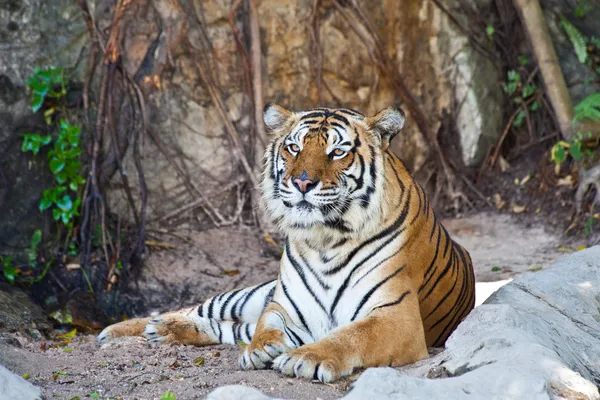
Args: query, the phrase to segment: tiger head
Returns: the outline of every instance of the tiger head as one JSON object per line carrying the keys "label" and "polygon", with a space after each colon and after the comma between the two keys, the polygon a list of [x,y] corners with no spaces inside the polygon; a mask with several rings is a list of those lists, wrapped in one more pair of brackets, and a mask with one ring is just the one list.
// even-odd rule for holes
{"label": "tiger head", "polygon": [[324,233],[330,236],[366,234],[379,223],[382,210],[381,199],[384,195],[384,157],[391,140],[402,128],[405,120],[404,113],[398,108],[386,108],[370,118],[348,109],[320,108],[298,112],[294,112],[274,104],[268,104],[264,110],[264,121],[273,136],[266,152],[266,165],[262,182],[263,202],[271,216],[286,234],[314,237],[315,233]]}

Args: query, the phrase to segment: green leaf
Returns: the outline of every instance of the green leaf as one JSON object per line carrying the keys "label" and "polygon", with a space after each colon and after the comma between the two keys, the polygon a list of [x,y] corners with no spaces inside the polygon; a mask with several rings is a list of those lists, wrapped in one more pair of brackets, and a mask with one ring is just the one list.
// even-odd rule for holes
{"label": "green leaf", "polygon": [[160,400],[176,400],[176,396],[174,393],[170,392],[165,392],[160,396]]}
{"label": "green leaf", "polygon": [[596,221],[596,219],[592,217],[590,217],[586,222],[584,225],[584,231],[586,235],[586,236],[590,236],[592,232],[592,227]]}
{"label": "green leaf", "polygon": [[91,393],[86,396],[93,398],[91,399],[100,399],[100,395],[98,393],[94,392],[95,393]]}
{"label": "green leaf", "polygon": [[521,110],[517,115],[513,121],[512,127],[518,127],[522,126],[524,119],[526,114],[524,110]]}
{"label": "green leaf", "polygon": [[521,55],[518,58],[520,65],[525,66],[529,64],[529,60],[527,56]]}
{"label": "green leaf", "polygon": [[589,4],[588,0],[578,0],[577,4],[574,11],[575,16],[579,18],[583,18],[592,8],[591,4]]}
{"label": "green leaf", "polygon": [[585,38],[577,28],[573,25],[563,16],[561,16],[561,24],[573,46],[575,52],[580,63],[585,64],[588,58],[586,42]]}
{"label": "green leaf", "polygon": [[579,104],[575,106],[575,115],[573,119],[575,122],[582,119],[589,119],[597,121],[600,120],[600,92],[596,92],[583,99]]}
{"label": "green leaf", "polygon": [[30,243],[30,249],[34,250],[37,249],[37,248],[41,242],[42,237],[42,233],[40,229],[36,230],[32,236]]}
{"label": "green leaf", "polygon": [[54,220],[57,221],[59,221],[61,217],[61,212],[58,208],[54,208],[52,211],[52,215]]}
{"label": "green leaf", "polygon": [[200,356],[200,357],[195,358],[193,361],[194,365],[198,367],[204,365],[205,363],[205,358]]}
{"label": "green leaf", "polygon": [[566,152],[564,147],[558,143],[553,146],[551,156],[553,162],[558,165],[562,164],[565,161],[566,157]]}
{"label": "green leaf", "polygon": [[63,211],[69,211],[72,209],[73,205],[72,201],[69,195],[64,195],[60,200],[56,202],[57,206]]}
{"label": "green leaf", "polygon": [[529,107],[531,111],[535,112],[536,111],[540,108],[540,103],[536,100],[532,102]]}
{"label": "green leaf", "polygon": [[569,152],[572,158],[576,161],[577,161],[581,160],[582,156],[582,142],[580,141],[576,141],[569,147]]}
{"label": "green leaf", "polygon": [[42,212],[51,207],[52,203],[53,202],[48,199],[49,198],[43,197],[42,198],[40,201],[39,208],[40,212]]}
{"label": "green leaf", "polygon": [[54,175],[58,174],[65,166],[65,161],[61,159],[56,158],[52,158],[50,161],[49,165],[51,170]]}
{"label": "green leaf", "polygon": [[536,91],[536,86],[531,84],[524,86],[522,90],[522,95],[525,99],[529,97],[535,93]]}
{"label": "green leaf", "polygon": [[502,270],[502,268],[498,266],[493,266],[491,269],[492,272],[497,272]]}
{"label": "green leaf", "polygon": [[491,38],[494,36],[495,30],[494,26],[490,24],[489,23],[486,27],[486,31],[487,35]]}
{"label": "green leaf", "polygon": [[7,280],[9,283],[13,284],[15,280],[18,273],[18,269],[17,267],[10,264],[11,261],[12,263],[12,257],[7,257],[7,258],[3,260],[3,272],[4,276]]}

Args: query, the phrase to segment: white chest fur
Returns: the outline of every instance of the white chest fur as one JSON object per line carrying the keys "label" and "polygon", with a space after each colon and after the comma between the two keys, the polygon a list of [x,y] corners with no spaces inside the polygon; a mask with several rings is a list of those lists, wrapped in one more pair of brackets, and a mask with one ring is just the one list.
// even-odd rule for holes
{"label": "white chest fur", "polygon": [[[343,326],[366,315],[374,308],[389,301],[395,295],[388,288],[381,284],[386,278],[386,274],[390,271],[389,264],[400,249],[404,234],[361,243],[350,242],[328,249],[314,249],[303,243],[287,243],[282,259],[280,279],[275,295],[274,300],[283,306],[295,325],[304,331],[314,340],[322,338],[338,327]],[[403,266],[399,265],[394,270]]]}

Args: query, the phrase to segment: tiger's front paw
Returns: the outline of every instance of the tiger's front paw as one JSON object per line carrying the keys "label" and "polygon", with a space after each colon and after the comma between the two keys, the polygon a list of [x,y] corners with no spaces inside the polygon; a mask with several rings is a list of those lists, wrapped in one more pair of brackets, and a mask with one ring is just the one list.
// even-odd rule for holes
{"label": "tiger's front paw", "polygon": [[313,344],[309,344],[287,352],[276,358],[273,363],[273,369],[278,370],[285,375],[314,379],[318,379],[319,381],[329,383],[352,373],[353,368],[345,363],[341,354],[333,348],[328,348],[325,346]]}
{"label": "tiger's front paw", "polygon": [[240,368],[245,370],[254,369],[263,369],[270,368],[274,359],[289,349],[284,340],[284,333],[278,330],[273,329],[264,331],[257,335],[255,335],[250,344],[245,347],[240,356],[239,361]]}

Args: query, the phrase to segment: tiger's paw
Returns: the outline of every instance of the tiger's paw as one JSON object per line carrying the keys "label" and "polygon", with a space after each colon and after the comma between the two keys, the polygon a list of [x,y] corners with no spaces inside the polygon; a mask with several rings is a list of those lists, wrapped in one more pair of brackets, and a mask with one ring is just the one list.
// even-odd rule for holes
{"label": "tiger's paw", "polygon": [[149,322],[149,318],[136,318],[111,325],[105,328],[96,338],[96,343],[100,345],[104,344],[115,338],[126,336],[141,336],[144,330],[145,325]]}
{"label": "tiger's paw", "polygon": [[352,373],[352,367],[348,368],[343,361],[339,354],[332,349],[323,348],[322,346],[310,344],[287,352],[276,358],[273,363],[273,369],[277,370],[285,375],[318,380],[325,383],[329,383]]}
{"label": "tiger's paw", "polygon": [[202,346],[216,343],[215,339],[207,334],[203,326],[189,316],[181,314],[173,315],[162,315],[149,320],[144,329],[142,336],[147,339],[149,343],[158,343],[162,344],[177,343],[188,345]]}
{"label": "tiger's paw", "polygon": [[284,340],[284,333],[278,330],[266,330],[254,337],[249,345],[245,347],[240,356],[239,361],[240,368],[245,370],[254,369],[263,369],[270,368],[274,359],[289,349]]}

